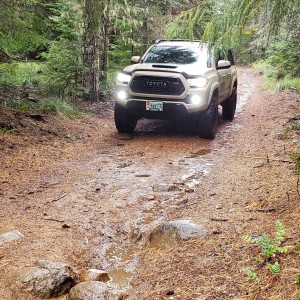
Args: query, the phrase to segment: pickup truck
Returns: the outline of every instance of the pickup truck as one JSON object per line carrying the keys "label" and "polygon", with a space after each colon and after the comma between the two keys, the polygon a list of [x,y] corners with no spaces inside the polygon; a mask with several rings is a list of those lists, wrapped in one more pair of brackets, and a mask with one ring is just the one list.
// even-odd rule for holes
{"label": "pickup truck", "polygon": [[143,57],[133,56],[131,59],[134,64],[126,67],[118,74],[117,79],[115,93],[116,100],[114,110],[114,117],[117,130],[122,133],[130,133],[134,131],[138,120],[142,118],[153,119],[187,120],[191,126],[192,130],[201,137],[214,140],[218,126],[218,106],[222,105],[222,117],[227,120],[233,120],[236,111],[237,95],[237,73],[236,68],[231,50],[215,49],[200,41],[178,40],[158,40],[147,50]]}

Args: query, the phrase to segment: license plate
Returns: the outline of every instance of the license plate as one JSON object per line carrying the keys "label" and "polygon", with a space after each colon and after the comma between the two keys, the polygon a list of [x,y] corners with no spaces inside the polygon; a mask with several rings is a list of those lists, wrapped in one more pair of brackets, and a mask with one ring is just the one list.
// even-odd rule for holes
{"label": "license plate", "polygon": [[151,101],[146,101],[146,110],[149,111],[163,111],[163,102]]}

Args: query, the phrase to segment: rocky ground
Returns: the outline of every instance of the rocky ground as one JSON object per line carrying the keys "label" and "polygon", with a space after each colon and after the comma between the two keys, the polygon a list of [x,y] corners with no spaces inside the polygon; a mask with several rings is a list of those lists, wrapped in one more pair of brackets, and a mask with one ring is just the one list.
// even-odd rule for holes
{"label": "rocky ground", "polygon": [[[89,269],[107,270],[110,279],[106,284],[111,292],[121,299],[201,299],[299,299],[300,285],[299,245],[295,246],[300,240],[299,225],[300,184],[291,153],[299,153],[299,125],[300,95],[289,91],[273,93],[260,87],[262,79],[253,75],[253,69],[239,68],[238,107],[234,122],[225,122],[220,118],[219,131],[214,141],[204,140],[196,136],[177,132],[172,123],[157,121],[140,121],[135,132],[130,135],[117,134],[113,120],[112,103],[90,105],[91,116],[73,120],[55,116],[38,117],[4,109],[0,110],[0,206],[0,299],[44,299],[44,296],[25,293],[17,286],[15,274],[26,267],[32,267],[38,259],[64,263],[71,267],[77,284],[81,280],[80,274]],[[246,234],[258,238],[265,234],[273,238],[276,233],[275,220],[280,220],[286,231],[281,246],[289,246],[287,251],[265,260],[260,246],[246,242],[242,237]],[[153,234],[161,224],[175,220],[183,220],[203,226],[205,234],[198,238],[183,240],[174,238],[172,234],[166,238],[160,230],[154,239]],[[249,268],[259,276],[257,284],[243,272],[243,268]],[[16,239],[4,240],[3,233],[18,231]],[[270,271],[269,266],[277,261],[281,268],[279,272]]]}

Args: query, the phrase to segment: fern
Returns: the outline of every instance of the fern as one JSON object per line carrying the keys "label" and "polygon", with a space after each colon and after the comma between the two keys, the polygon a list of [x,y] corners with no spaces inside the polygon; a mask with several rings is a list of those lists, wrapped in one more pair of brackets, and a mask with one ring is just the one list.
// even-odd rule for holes
{"label": "fern", "polygon": [[279,246],[280,246],[284,239],[285,235],[285,228],[283,224],[283,223],[278,220],[275,223],[277,229],[276,236],[274,240],[275,243]]}
{"label": "fern", "polygon": [[242,237],[246,242],[251,243],[256,243],[258,239],[250,235],[243,235]]}
{"label": "fern", "polygon": [[283,224],[283,223],[278,220],[275,223],[277,229],[276,232],[275,237],[273,240],[269,237],[270,236],[265,234],[261,236],[258,236],[244,235],[243,238],[246,242],[251,243],[255,243],[261,246],[262,254],[268,259],[275,256],[277,252],[282,253],[286,253],[288,249],[288,247],[282,247],[280,246],[284,239],[285,235],[285,228]]}
{"label": "fern", "polygon": [[279,275],[281,270],[280,264],[278,262],[274,262],[276,263],[270,264],[269,263],[268,267],[272,274],[277,275]]}
{"label": "fern", "polygon": [[248,277],[249,278],[255,282],[255,283],[259,282],[259,279],[258,275],[249,268],[243,268],[242,270]]}

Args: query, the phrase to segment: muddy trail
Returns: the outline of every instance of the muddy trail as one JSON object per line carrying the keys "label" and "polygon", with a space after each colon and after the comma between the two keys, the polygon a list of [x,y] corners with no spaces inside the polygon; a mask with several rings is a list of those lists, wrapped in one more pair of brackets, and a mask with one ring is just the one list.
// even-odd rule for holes
{"label": "muddy trail", "polygon": [[[0,233],[18,229],[23,234],[19,240],[0,244],[0,299],[43,299],[19,291],[15,286],[14,272],[41,259],[68,263],[77,273],[90,268],[107,270],[110,277],[109,286],[117,295],[122,294],[123,299],[295,299],[300,287],[292,281],[300,272],[299,257],[293,248],[286,256],[279,257],[283,272],[277,277],[270,273],[266,266],[258,266],[253,257],[259,254],[259,248],[247,243],[241,238],[243,234],[274,234],[274,220],[281,220],[286,228],[286,244],[293,245],[300,240],[299,221],[299,189],[295,167],[289,155],[299,143],[299,124],[286,131],[291,119],[299,114],[300,96],[291,92],[272,93],[259,87],[261,78],[253,76],[253,69],[239,68],[238,107],[236,117],[233,122],[223,121],[220,116],[217,138],[212,141],[176,131],[173,124],[165,121],[139,121],[136,131],[129,135],[117,133],[114,125],[111,104],[92,107],[93,116],[74,121],[58,118],[46,117],[41,121],[17,119],[16,122],[23,122],[16,133],[2,135],[0,142],[0,200]],[[172,244],[149,245],[149,236],[152,230],[160,224],[171,220],[189,220],[206,228],[209,232],[204,238]],[[244,267],[252,267],[260,276],[260,283],[255,285],[240,271]]]}

